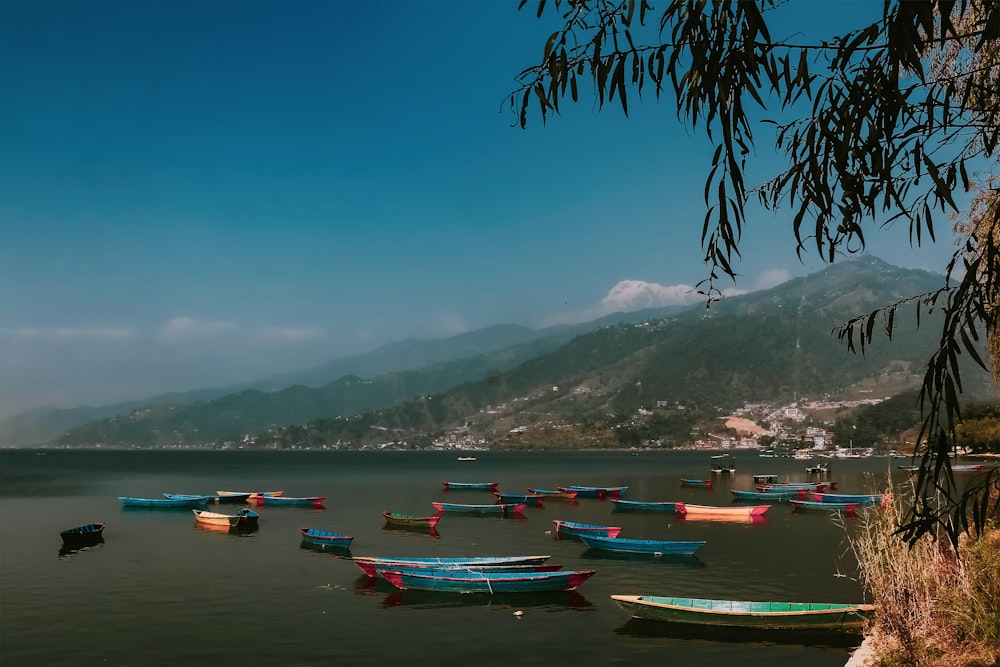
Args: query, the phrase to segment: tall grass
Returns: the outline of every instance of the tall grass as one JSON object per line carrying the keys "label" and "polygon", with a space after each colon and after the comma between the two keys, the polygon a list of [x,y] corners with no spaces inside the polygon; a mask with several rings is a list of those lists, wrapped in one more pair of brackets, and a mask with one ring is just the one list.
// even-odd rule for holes
{"label": "tall grass", "polygon": [[851,543],[858,561],[862,581],[876,608],[876,617],[870,635],[873,652],[884,667],[969,667],[973,665],[996,665],[1000,656],[1000,524],[993,520],[984,532],[964,539],[957,555],[948,540],[926,535],[912,545],[907,545],[896,532],[906,511],[905,501],[897,491],[893,502],[883,509],[871,508],[862,515]]}

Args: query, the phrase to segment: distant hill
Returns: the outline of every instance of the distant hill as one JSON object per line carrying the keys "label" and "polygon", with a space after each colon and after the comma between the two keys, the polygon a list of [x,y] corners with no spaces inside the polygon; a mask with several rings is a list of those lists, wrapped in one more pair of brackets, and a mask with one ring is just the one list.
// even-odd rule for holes
{"label": "distant hill", "polygon": [[[514,325],[499,325],[442,339],[401,341],[382,346],[368,353],[329,361],[314,367],[265,378],[242,385],[178,392],[102,406],[83,406],[66,409],[40,408],[26,411],[0,422],[0,444],[28,445],[49,442],[75,427],[105,419],[117,419],[138,410],[147,415],[179,415],[184,406],[194,406],[190,414],[209,414],[213,408],[202,404],[218,400],[216,407],[234,405],[246,400],[260,407],[264,403],[273,407],[256,420],[232,422],[231,428],[249,427],[264,428],[273,424],[284,424],[339,413],[343,410],[366,410],[386,407],[404,398],[421,393],[440,391],[457,383],[482,377],[484,373],[506,368],[528,356],[540,354],[578,334],[615,322],[629,322],[679,311],[684,307],[668,307],[628,313],[615,313],[591,322],[535,329]],[[440,380],[387,378],[362,392],[364,399],[357,398],[356,392],[348,392],[355,398],[330,399],[329,394],[338,392],[329,385],[345,387],[351,383],[334,384],[342,378],[371,378],[425,369],[413,377],[420,378],[440,373]],[[300,408],[291,399],[302,388],[322,389],[326,399],[306,400]],[[231,433],[222,417],[215,419],[220,426],[211,433]],[[452,368],[447,364],[461,360],[469,360]],[[269,399],[258,394],[276,394]],[[541,344],[530,348],[532,342]]]}
{"label": "distant hill", "polygon": [[846,396],[854,392],[896,393],[917,386],[939,331],[926,317],[919,331],[905,331],[905,313],[896,317],[901,325],[892,342],[878,340],[862,356],[850,354],[832,335],[833,328],[847,319],[904,297],[936,289],[942,278],[926,272],[898,269],[872,257],[843,262],[766,291],[728,298],[712,306],[682,310],[640,323],[635,318],[575,336],[577,328],[560,328],[560,334],[493,353],[363,380],[360,376],[348,376],[317,390],[300,385],[272,393],[248,391],[193,405],[156,407],[75,428],[58,440],[63,444],[119,444],[210,443],[252,434],[280,446],[350,442],[353,447],[393,438],[423,444],[447,430],[464,425],[481,436],[497,439],[518,424],[539,422],[582,423],[621,422],[641,409],[659,409],[672,438],[690,428],[699,414],[703,419],[746,402]]}

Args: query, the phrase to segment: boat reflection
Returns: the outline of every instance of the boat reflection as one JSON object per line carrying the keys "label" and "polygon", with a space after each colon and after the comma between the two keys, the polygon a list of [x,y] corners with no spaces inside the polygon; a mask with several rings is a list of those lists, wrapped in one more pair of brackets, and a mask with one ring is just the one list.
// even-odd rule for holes
{"label": "boat reflection", "polygon": [[685,566],[690,567],[706,567],[705,563],[693,554],[664,554],[619,552],[593,548],[588,547],[580,556],[584,559],[607,560],[642,562],[652,562]]}
{"label": "boat reflection", "polygon": [[684,640],[700,640],[710,642],[743,643],[755,646],[764,646],[777,644],[837,648],[845,648],[859,646],[862,638],[858,634],[835,631],[810,629],[800,630],[764,630],[753,628],[737,628],[708,625],[697,625],[631,618],[625,624],[615,630],[615,635],[619,638],[653,640],[657,639]]}
{"label": "boat reflection", "polygon": [[352,555],[349,547],[340,547],[314,543],[304,540],[302,540],[300,544],[300,549],[319,552],[336,556],[350,558]]}
{"label": "boat reflection", "polygon": [[383,608],[406,607],[417,609],[444,608],[453,608],[473,606],[487,606],[503,610],[517,611],[527,609],[547,612],[570,611],[593,611],[594,605],[578,591],[556,591],[548,593],[517,593],[497,594],[481,593],[459,594],[429,591],[403,590],[397,589],[385,596],[381,604]]}
{"label": "boat reflection", "polygon": [[387,523],[383,525],[382,529],[388,531],[395,531],[401,534],[411,534],[417,536],[428,537],[436,539],[440,538],[440,534],[435,527],[417,526],[406,526]]}
{"label": "boat reflection", "polygon": [[684,522],[714,522],[742,524],[763,524],[767,523],[767,518],[762,515],[736,516],[727,516],[723,514],[715,515],[710,514],[694,515],[689,514],[687,515],[677,515],[673,520]]}
{"label": "boat reflection", "polygon": [[254,526],[248,527],[233,527],[222,525],[212,524],[208,524],[200,522],[195,522],[195,529],[203,531],[221,534],[226,534],[238,537],[247,537],[257,532],[258,527]]}
{"label": "boat reflection", "polygon": [[88,540],[77,540],[70,543],[63,543],[58,552],[58,557],[61,558],[67,557],[82,551],[87,551],[104,543],[104,539],[101,535],[96,538],[92,538]]}

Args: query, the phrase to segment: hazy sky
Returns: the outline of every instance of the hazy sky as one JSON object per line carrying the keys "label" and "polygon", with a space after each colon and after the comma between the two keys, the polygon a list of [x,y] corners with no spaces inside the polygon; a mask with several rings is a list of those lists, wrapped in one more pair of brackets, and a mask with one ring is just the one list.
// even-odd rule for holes
{"label": "hazy sky", "polygon": [[[522,131],[505,103],[518,71],[536,62],[553,24],[535,19],[534,3],[517,12],[517,0],[206,2],[16,0],[0,4],[0,296],[0,417],[36,405],[94,404],[248,380],[368,350],[395,339],[441,337],[504,322],[534,326],[591,319],[610,312],[691,300],[690,287],[707,275],[699,242],[709,144],[678,125],[671,98],[632,103],[628,120],[614,105],[599,113],[589,97],[543,127],[536,115]],[[753,213],[736,290],[753,290],[823,267],[818,260],[797,261],[787,217]],[[942,270],[952,247],[947,233],[930,251],[912,252],[903,233],[879,238],[870,251],[893,264]],[[878,3],[803,2],[803,20],[820,23]],[[772,141],[761,127],[757,158],[767,164]]]}

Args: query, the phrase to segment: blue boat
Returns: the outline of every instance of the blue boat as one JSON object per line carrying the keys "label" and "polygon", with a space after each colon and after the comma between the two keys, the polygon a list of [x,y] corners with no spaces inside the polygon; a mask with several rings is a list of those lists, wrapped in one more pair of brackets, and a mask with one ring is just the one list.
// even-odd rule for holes
{"label": "blue boat", "polygon": [[288,506],[311,507],[317,509],[325,509],[324,505],[325,497],[295,497],[264,495],[251,495],[247,500],[248,503],[260,506]]}
{"label": "blue boat", "polygon": [[193,497],[171,498],[152,498],[118,497],[124,507],[141,507],[153,509],[161,508],[164,509],[194,509],[205,506],[209,500],[209,496],[191,496]]}
{"label": "blue boat", "polygon": [[300,527],[300,533],[304,541],[324,546],[344,548],[349,547],[354,536],[307,527]]}
{"label": "blue boat", "polygon": [[543,506],[543,500],[544,496],[540,494],[524,494],[502,493],[497,492],[495,495],[500,503],[520,503],[539,508]]}
{"label": "blue boat", "polygon": [[429,570],[424,572],[391,570],[380,570],[380,575],[399,589],[437,591],[459,593],[496,593],[560,591],[575,590],[594,574],[594,570],[559,571],[551,572],[496,572],[449,570]]}
{"label": "blue boat", "polygon": [[884,498],[884,494],[835,494],[814,492],[812,495],[815,500],[825,503],[856,503],[860,505],[870,505],[881,504]]}
{"label": "blue boat", "polygon": [[521,573],[554,572],[561,570],[564,566],[560,564],[547,563],[531,564],[497,564],[475,565],[443,565],[397,564],[376,565],[376,572],[380,577],[382,572],[386,570],[408,573],[426,573],[436,571],[444,571],[504,573]]}
{"label": "blue boat", "polygon": [[703,479],[681,478],[681,486],[688,486],[706,488],[712,488],[713,484],[713,480],[709,479]]}
{"label": "blue boat", "polygon": [[765,492],[766,491],[756,491],[738,490],[730,489],[734,500],[745,500],[758,501],[762,500],[769,501],[782,501],[797,498],[805,499],[806,491],[793,489],[789,490]]}
{"label": "blue boat", "polygon": [[831,502],[827,502],[800,500],[793,499],[788,502],[792,503],[794,511],[813,511],[842,512],[847,516],[854,516],[859,503]]}
{"label": "blue boat", "polygon": [[564,486],[557,489],[564,492],[577,492],[577,497],[581,497],[598,498],[602,499],[607,498],[619,498],[625,495],[628,488],[627,486],[613,487],[572,486]]}
{"label": "blue boat", "polygon": [[700,549],[707,541],[675,541],[621,538],[608,538],[589,535],[580,535],[580,539],[589,547],[598,549],[628,553],[634,553],[656,555],[678,554],[683,555],[691,555]]}
{"label": "blue boat", "polygon": [[558,537],[571,536],[578,537],[582,535],[593,535],[601,537],[617,537],[623,528],[616,526],[599,525],[552,519]]}
{"label": "blue boat", "polygon": [[619,499],[611,499],[613,506],[612,511],[616,512],[635,511],[648,511],[677,512],[676,502],[660,501],[635,501]]}
{"label": "blue boat", "polygon": [[473,482],[469,483],[461,482],[442,482],[445,490],[483,490],[495,493],[498,489],[498,482]]}
{"label": "blue boat", "polygon": [[378,569],[385,569],[387,565],[420,566],[430,567],[436,565],[451,567],[460,566],[470,568],[493,565],[518,565],[541,564],[549,559],[551,555],[536,555],[532,556],[469,557],[400,557],[356,556],[352,557],[352,561],[370,577],[375,579]]}
{"label": "blue boat", "polygon": [[475,504],[467,504],[445,503],[435,501],[431,504],[440,512],[455,512],[477,514],[488,514],[501,515],[518,514],[527,506],[522,503]]}

